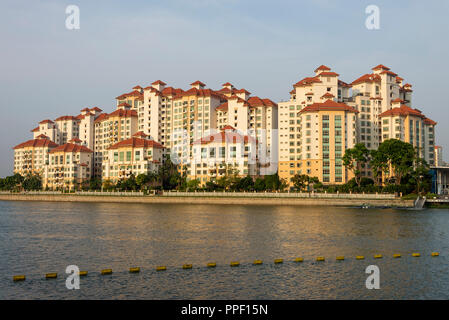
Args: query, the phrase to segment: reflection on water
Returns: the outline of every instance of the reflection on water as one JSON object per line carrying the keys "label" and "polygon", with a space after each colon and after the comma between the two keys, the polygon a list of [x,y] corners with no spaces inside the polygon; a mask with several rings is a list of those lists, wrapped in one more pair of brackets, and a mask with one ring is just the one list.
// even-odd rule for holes
{"label": "reflection on water", "polygon": [[[449,295],[448,250],[449,210],[430,210],[417,211],[378,209],[365,210],[348,208],[270,206],[158,205],[132,204],[18,202],[0,202],[0,299],[27,298],[32,299],[49,298],[124,299],[128,298],[161,299],[335,299],[422,298],[447,299]],[[65,267],[72,264],[89,271],[88,277],[81,280],[81,289],[74,291],[65,289]],[[365,268],[372,263],[378,265],[381,271],[381,290],[367,290]],[[61,276],[55,281],[43,281],[42,276],[48,272],[57,272]],[[13,274],[27,274],[27,281],[20,283],[12,283]],[[113,276],[99,276],[98,271],[104,268],[113,268]],[[141,266],[142,273],[130,275],[127,271],[130,266]],[[165,273],[153,271],[156,265],[166,265],[168,269]],[[236,260],[242,262],[239,268],[229,268],[229,262]],[[181,270],[183,263],[192,263],[195,267],[191,270]],[[297,255],[305,258],[304,264],[291,262]],[[209,269],[204,266],[211,261],[217,262],[217,268]],[[264,265],[252,266],[253,259],[263,259]],[[283,258],[285,262],[279,266],[272,263],[275,258]],[[326,262],[314,262],[315,256],[326,256]],[[441,257],[430,258],[431,251],[440,251]],[[411,252],[421,252],[422,258],[411,258]],[[355,261],[355,255],[366,255],[365,261]],[[383,254],[385,258],[378,260],[371,259],[377,253]],[[335,261],[335,256],[346,256],[346,261]],[[392,259],[393,253],[401,253],[403,258]]]}

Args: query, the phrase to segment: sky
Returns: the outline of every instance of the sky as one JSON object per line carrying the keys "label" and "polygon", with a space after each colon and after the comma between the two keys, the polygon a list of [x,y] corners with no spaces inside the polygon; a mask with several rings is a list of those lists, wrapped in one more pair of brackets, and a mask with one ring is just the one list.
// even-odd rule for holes
{"label": "sky", "polygon": [[[413,106],[438,123],[436,130],[436,144],[444,147],[444,160],[449,161],[449,116],[446,87],[449,70],[448,14],[449,0],[424,1],[402,0],[393,1],[331,0],[287,1],[243,0],[85,1],[1,0],[0,5],[0,107],[1,111],[0,140],[0,177],[11,175],[13,168],[13,146],[32,138],[30,130],[36,127],[39,121],[65,115],[78,115],[82,108],[98,106],[106,112],[113,112],[115,105],[115,97],[130,90],[136,85],[147,86],[159,79],[174,87],[187,88],[192,81],[200,80],[212,89],[219,89],[222,83],[230,82],[237,87],[246,89],[255,95],[275,101],[288,100],[292,84],[307,76],[311,76],[316,67],[323,63],[339,74],[342,81],[351,82],[378,64],[385,65],[413,85]],[[369,5],[378,5],[380,12],[380,30],[368,30],[364,24],[368,16],[364,9]],[[77,5],[80,10],[80,30],[68,30],[65,23],[67,16],[65,12],[68,5]]]}

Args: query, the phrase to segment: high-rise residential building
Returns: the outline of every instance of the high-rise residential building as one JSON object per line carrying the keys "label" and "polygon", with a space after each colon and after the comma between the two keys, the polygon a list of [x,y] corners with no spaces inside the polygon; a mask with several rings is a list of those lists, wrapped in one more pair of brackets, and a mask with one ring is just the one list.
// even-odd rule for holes
{"label": "high-rise residential building", "polygon": [[98,116],[94,121],[95,130],[94,155],[94,176],[98,177],[102,177],[102,164],[104,160],[108,160],[108,147],[116,143],[130,138],[137,132],[138,122],[137,111],[131,109],[131,107],[123,103],[117,107],[117,110],[109,114],[104,113]]}
{"label": "high-rise residential building", "polygon": [[156,173],[161,165],[163,160],[163,146],[153,140],[148,139],[148,136],[141,131],[139,131],[130,138],[111,145],[107,150],[108,154],[103,161],[102,176],[103,181],[110,180],[108,181],[116,182],[121,179],[128,178],[132,174],[137,177],[140,174],[147,174],[151,172]]}
{"label": "high-rise residential building", "polygon": [[22,143],[14,147],[14,173],[17,173],[23,176],[30,174],[37,174],[43,177],[46,173],[46,167],[49,163],[49,157],[50,151],[59,146],[47,136],[42,134],[33,139]]}
{"label": "high-rise residential building", "polygon": [[123,94],[117,97],[116,98],[117,108],[118,110],[121,105],[127,106],[132,110],[136,111],[140,108],[139,107],[143,105],[143,91],[142,87],[138,86],[135,86],[131,92]]}
{"label": "high-rise residential building", "polygon": [[227,175],[249,176],[256,177],[259,173],[257,143],[256,139],[248,135],[241,134],[238,130],[228,125],[217,133],[201,138],[193,142],[193,154],[187,174],[187,180],[198,179],[203,186],[207,181],[214,181]]}
{"label": "high-rise residential building", "polygon": [[82,141],[81,144],[89,148],[93,148],[94,142],[94,119],[99,116],[102,110],[97,107],[92,108],[85,108],[76,116],[63,116],[59,117],[53,121],[48,119],[41,121],[38,126],[32,130],[34,138],[41,135],[45,135],[52,141],[60,145],[67,143],[70,139],[78,138]]}
{"label": "high-rise residential building", "polygon": [[73,189],[76,187],[88,182],[91,178],[92,174],[93,156],[93,150],[79,144],[83,141],[77,138],[74,138],[67,143],[50,150],[50,160],[48,166],[47,173],[43,178],[43,187],[53,190],[68,189]]}
{"label": "high-rise residential building", "polygon": [[436,122],[426,117],[420,110],[411,108],[409,106],[402,104],[402,100],[398,99],[393,101],[392,106],[393,108],[379,115],[379,119],[381,120],[382,140],[391,139],[398,139],[409,143],[413,145],[417,151],[418,156],[426,160],[430,166],[435,165],[435,139],[434,135]]}

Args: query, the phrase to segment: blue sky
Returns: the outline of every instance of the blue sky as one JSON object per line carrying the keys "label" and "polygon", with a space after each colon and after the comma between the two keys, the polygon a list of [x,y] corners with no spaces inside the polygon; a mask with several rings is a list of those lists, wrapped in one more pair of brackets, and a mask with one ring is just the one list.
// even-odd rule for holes
{"label": "blue sky", "polygon": [[[343,81],[351,82],[378,64],[384,64],[414,86],[413,105],[437,122],[437,143],[445,148],[445,161],[449,160],[449,106],[446,95],[447,89],[449,46],[447,39],[449,24],[446,20],[449,13],[449,1],[340,1],[336,0],[282,1],[192,0],[160,1],[42,1],[1,0],[0,38],[2,45],[0,52],[0,86],[2,118],[0,149],[0,177],[12,174],[13,156],[12,147],[32,137],[30,130],[41,120],[66,115],[77,115],[82,108],[97,106],[108,112],[113,111],[116,96],[129,90],[137,84],[146,86],[158,78],[176,87],[187,88],[190,82],[201,79],[208,87],[215,88],[228,81],[257,95],[277,101],[287,99],[293,83],[312,74],[317,65],[326,64],[338,73]],[[80,30],[66,30],[65,25],[65,7],[71,3],[80,7]],[[380,30],[365,29],[365,7],[371,3],[380,7]]]}

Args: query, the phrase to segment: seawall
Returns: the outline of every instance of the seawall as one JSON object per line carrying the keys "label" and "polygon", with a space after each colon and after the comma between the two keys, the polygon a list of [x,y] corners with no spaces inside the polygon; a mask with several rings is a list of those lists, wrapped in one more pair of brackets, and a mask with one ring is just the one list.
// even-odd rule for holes
{"label": "seawall", "polygon": [[311,198],[270,198],[214,197],[175,197],[153,196],[97,196],[75,195],[38,195],[16,194],[0,194],[0,200],[7,201],[34,201],[57,202],[85,202],[108,203],[137,203],[160,204],[201,204],[224,205],[276,205],[299,206],[360,206],[365,205],[383,207],[414,207],[414,200],[392,199],[333,199]]}

